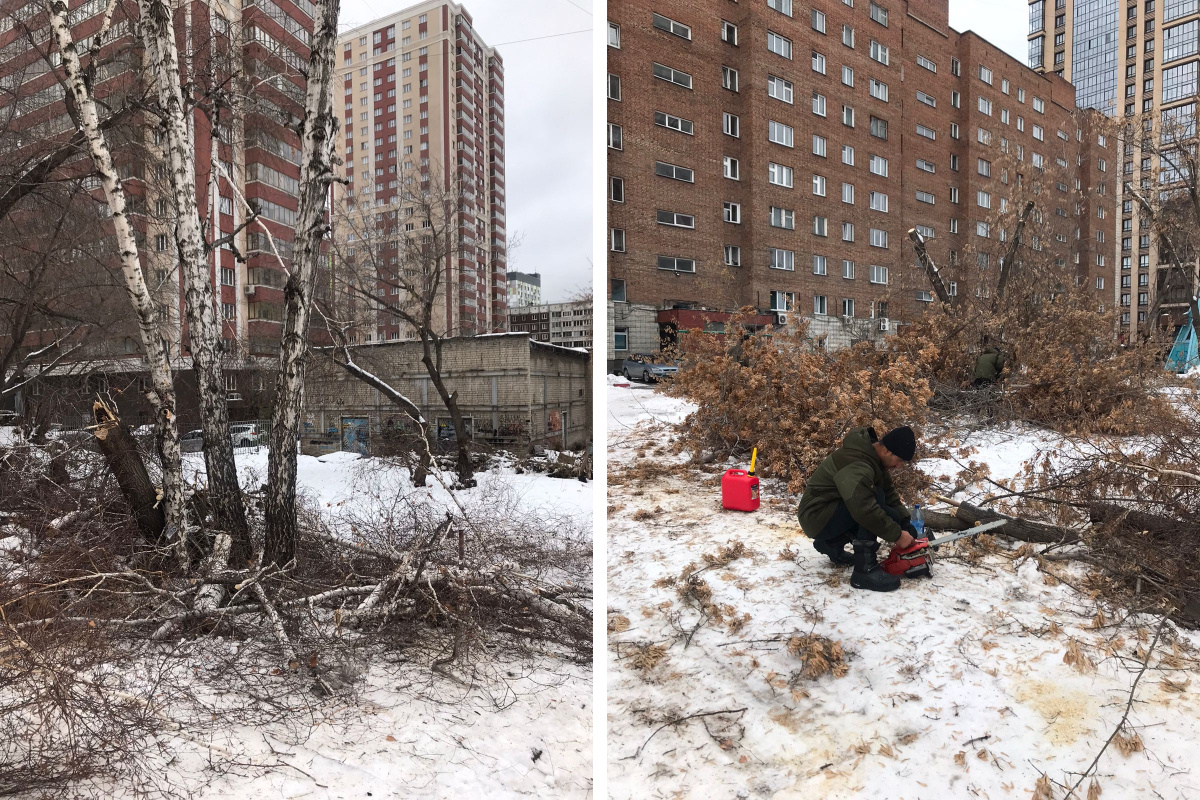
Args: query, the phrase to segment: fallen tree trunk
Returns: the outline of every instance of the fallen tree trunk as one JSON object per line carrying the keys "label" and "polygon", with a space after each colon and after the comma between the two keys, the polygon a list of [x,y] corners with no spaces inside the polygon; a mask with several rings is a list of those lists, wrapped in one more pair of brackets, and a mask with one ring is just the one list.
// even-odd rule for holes
{"label": "fallen tree trunk", "polygon": [[[964,502],[958,502],[952,515],[929,511],[925,512],[926,526],[948,530],[965,530],[970,527],[1000,519],[1008,520],[1008,523],[994,532],[1013,539],[1027,542],[1053,544],[1078,542],[1082,540],[1078,531],[1016,518]],[[939,498],[948,502],[955,503],[944,498]]]}
{"label": "fallen tree trunk", "polygon": [[120,422],[114,411],[101,400],[97,400],[93,407],[93,414],[97,424],[93,429],[99,448],[123,495],[130,507],[134,518],[143,536],[152,543],[158,544],[165,527],[165,519],[157,488],[152,481],[132,435]]}
{"label": "fallen tree trunk", "polygon": [[1182,533],[1189,527],[1196,529],[1196,523],[1189,523],[1169,517],[1135,510],[1109,503],[1094,503],[1089,506],[1089,515],[1092,522],[1098,524],[1119,521],[1128,528],[1139,531],[1144,531],[1157,536],[1168,536]]}

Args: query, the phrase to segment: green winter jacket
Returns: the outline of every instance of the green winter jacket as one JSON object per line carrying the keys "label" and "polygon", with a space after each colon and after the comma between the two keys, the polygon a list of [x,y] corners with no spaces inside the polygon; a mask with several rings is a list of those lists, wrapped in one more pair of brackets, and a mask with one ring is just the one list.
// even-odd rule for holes
{"label": "green winter jacket", "polygon": [[895,542],[901,535],[901,527],[877,504],[876,489],[882,487],[887,505],[908,515],[904,505],[872,445],[878,438],[872,428],[860,427],[851,430],[844,440],[842,446],[825,459],[809,478],[797,512],[799,522],[807,537],[816,538],[829,522],[839,501],[844,501],[853,519],[867,529],[888,542]]}
{"label": "green winter jacket", "polygon": [[992,346],[988,346],[976,360],[974,375],[975,379],[982,379],[994,381],[998,378],[1005,364],[1005,356]]}

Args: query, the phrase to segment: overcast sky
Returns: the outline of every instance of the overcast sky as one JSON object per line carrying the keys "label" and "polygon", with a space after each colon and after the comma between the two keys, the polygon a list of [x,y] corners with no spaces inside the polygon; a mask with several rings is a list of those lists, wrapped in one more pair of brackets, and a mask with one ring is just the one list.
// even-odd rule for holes
{"label": "overcast sky", "polygon": [[1028,30],[1028,3],[1024,0],[949,0],[949,24],[960,32],[971,30],[988,41],[1004,50],[1023,64],[1027,64],[1028,47],[1026,37]]}
{"label": "overcast sky", "polygon": [[[543,302],[561,302],[591,290],[592,216],[592,103],[591,99],[592,41],[590,33],[558,35],[593,28],[593,0],[467,0],[463,4],[474,20],[474,29],[487,45],[497,47],[505,66],[505,125],[507,228],[509,241],[522,240],[510,259],[510,268],[541,273]],[[405,0],[342,0],[340,28],[354,28],[415,4]]]}

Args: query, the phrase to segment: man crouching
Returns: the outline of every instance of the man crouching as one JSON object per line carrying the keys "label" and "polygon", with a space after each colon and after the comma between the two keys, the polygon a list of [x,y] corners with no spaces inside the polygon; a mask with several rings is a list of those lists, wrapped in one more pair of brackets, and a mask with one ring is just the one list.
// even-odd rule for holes
{"label": "man crouching", "polygon": [[[828,556],[836,565],[853,565],[851,585],[856,588],[878,591],[892,591],[899,587],[901,579],[884,571],[877,562],[880,538],[901,547],[911,546],[917,533],[888,473],[912,459],[915,453],[915,436],[911,428],[904,426],[890,431],[880,439],[871,427],[852,428],[841,446],[825,459],[809,478],[797,512],[799,522],[805,534],[814,540],[814,549]],[[844,550],[847,544],[853,544],[853,556]]]}

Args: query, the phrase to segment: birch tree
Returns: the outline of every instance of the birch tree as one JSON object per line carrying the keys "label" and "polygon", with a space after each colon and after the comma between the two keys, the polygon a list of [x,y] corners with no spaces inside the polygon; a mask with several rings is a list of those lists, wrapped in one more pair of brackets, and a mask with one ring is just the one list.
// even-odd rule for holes
{"label": "birch tree", "polygon": [[[221,323],[217,316],[209,259],[211,250],[203,238],[196,180],[193,120],[194,104],[184,97],[172,7],[162,0],[139,0],[139,32],[144,45],[157,93],[158,109],[165,132],[165,150],[175,217],[174,235],[183,279],[190,348],[197,382],[199,407],[204,435],[204,452],[209,496],[219,530],[229,533],[232,541],[231,557],[239,564],[250,560],[251,543],[235,465],[221,359]],[[214,147],[217,129],[213,125]]]}
{"label": "birch tree", "polygon": [[284,318],[269,445],[267,487],[265,510],[265,560],[283,566],[294,559],[297,539],[296,496],[298,432],[304,386],[305,363],[309,353],[309,328],[317,272],[321,258],[322,243],[329,229],[326,210],[332,175],[333,147],[338,125],[333,113],[332,98],[340,0],[318,0],[314,4],[314,24],[303,118],[300,125],[301,152],[300,191],[295,237],[293,268],[284,287]]}
{"label": "birch tree", "polygon": [[128,216],[125,190],[116,170],[100,119],[90,80],[85,73],[67,19],[68,8],[65,0],[52,0],[47,5],[54,43],[62,56],[69,110],[78,129],[85,136],[88,155],[92,161],[109,207],[126,292],[135,314],[151,383],[147,396],[154,410],[163,473],[162,500],[167,537],[174,536],[174,544],[181,567],[186,570],[188,565],[187,532],[179,434],[176,415],[176,398],[168,345],[162,330],[163,310],[151,294],[141,266],[136,238]]}

